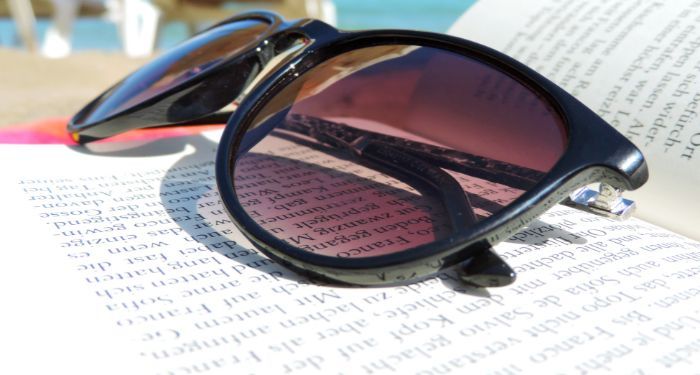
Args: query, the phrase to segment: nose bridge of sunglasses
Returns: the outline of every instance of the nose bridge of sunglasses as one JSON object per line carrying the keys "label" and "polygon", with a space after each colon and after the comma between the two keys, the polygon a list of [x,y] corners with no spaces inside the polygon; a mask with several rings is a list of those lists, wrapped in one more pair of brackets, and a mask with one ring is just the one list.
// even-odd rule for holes
{"label": "nose bridge of sunglasses", "polygon": [[236,103],[240,103],[263,79],[267,77],[279,67],[294,57],[307,46],[311,44],[313,40],[302,34],[294,32],[283,32],[265,40],[255,49],[258,54],[263,65],[261,70],[249,84],[245,88],[235,100]]}

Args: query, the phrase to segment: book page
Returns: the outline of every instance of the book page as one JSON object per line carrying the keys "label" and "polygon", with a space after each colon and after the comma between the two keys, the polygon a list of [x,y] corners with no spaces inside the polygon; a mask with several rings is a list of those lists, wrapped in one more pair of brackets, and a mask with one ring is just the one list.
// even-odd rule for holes
{"label": "book page", "polygon": [[453,25],[450,33],[490,46],[515,58],[557,83],[596,112],[636,144],[644,153],[650,169],[650,180],[643,188],[628,195],[638,202],[638,216],[696,239],[700,238],[697,225],[700,220],[700,201],[695,197],[700,181],[700,119],[698,115],[700,75],[700,30],[697,25],[700,20],[700,2],[694,0],[662,1],[577,1],[541,0],[522,2],[503,0],[486,0],[478,2]]}
{"label": "book page", "polygon": [[[0,372],[143,373],[172,374],[215,373],[265,373],[430,374],[463,373],[468,369],[481,373],[579,372],[658,373],[663,371],[690,372],[700,364],[700,312],[697,308],[700,297],[700,244],[637,219],[621,223],[558,206],[495,249],[519,273],[516,283],[506,288],[476,289],[460,283],[451,269],[421,281],[389,287],[363,288],[322,284],[301,277],[260,254],[231,222],[219,200],[213,173],[215,135],[177,138],[141,144],[102,144],[92,150],[59,146],[0,146],[0,158],[14,162],[3,164],[2,208],[4,262],[0,262],[0,295],[3,299],[0,344],[7,355],[0,364]],[[287,147],[277,155],[294,155],[294,147]],[[295,198],[287,197],[276,204],[288,204]],[[310,180],[288,173],[284,178]]]}

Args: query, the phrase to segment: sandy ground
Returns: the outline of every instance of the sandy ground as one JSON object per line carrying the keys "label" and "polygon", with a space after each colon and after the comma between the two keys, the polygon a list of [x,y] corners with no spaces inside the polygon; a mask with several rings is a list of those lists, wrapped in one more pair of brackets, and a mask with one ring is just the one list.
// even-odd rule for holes
{"label": "sandy ground", "polygon": [[132,71],[144,64],[146,60],[131,59],[117,53],[92,52],[78,53],[64,59],[47,59],[37,55],[18,50],[0,49],[0,126],[11,124],[28,122],[47,117],[63,117],[70,116],[95,97]]}

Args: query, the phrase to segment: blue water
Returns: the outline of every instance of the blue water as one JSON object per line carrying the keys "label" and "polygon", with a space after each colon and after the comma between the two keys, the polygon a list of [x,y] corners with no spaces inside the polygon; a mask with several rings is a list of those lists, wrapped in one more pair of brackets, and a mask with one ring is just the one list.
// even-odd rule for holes
{"label": "blue water", "polygon": [[[333,0],[338,10],[338,27],[343,29],[398,28],[443,32],[468,8],[477,0]],[[75,23],[72,40],[73,51],[90,50],[120,51],[120,44],[116,28],[112,23],[96,18],[82,18]],[[188,36],[184,24],[171,23],[164,26],[158,42],[158,48],[164,49],[174,45]],[[0,19],[0,47],[19,47],[14,26],[10,19]],[[49,20],[39,19],[37,27],[38,35],[41,41],[49,24]]]}

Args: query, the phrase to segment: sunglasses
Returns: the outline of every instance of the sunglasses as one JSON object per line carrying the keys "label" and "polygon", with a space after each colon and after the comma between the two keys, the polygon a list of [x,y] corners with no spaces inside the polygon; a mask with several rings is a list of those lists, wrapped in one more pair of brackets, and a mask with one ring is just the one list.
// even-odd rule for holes
{"label": "sunglasses", "polygon": [[634,208],[634,203],[621,197],[621,191],[636,189],[645,183],[649,174],[641,151],[603,120],[556,85],[506,55],[464,39],[433,33],[391,30],[342,32],[318,20],[285,21],[270,12],[255,12],[236,16],[203,31],[141,68],[95,99],[71,119],[67,129],[78,143],[86,143],[137,128],[227,122],[216,153],[216,176],[220,198],[233,222],[268,257],[306,276],[355,285],[393,284],[428,276],[455,265],[462,281],[480,287],[508,285],[515,280],[515,273],[490,247],[510,237],[557,202],[611,218],[627,218]]}

